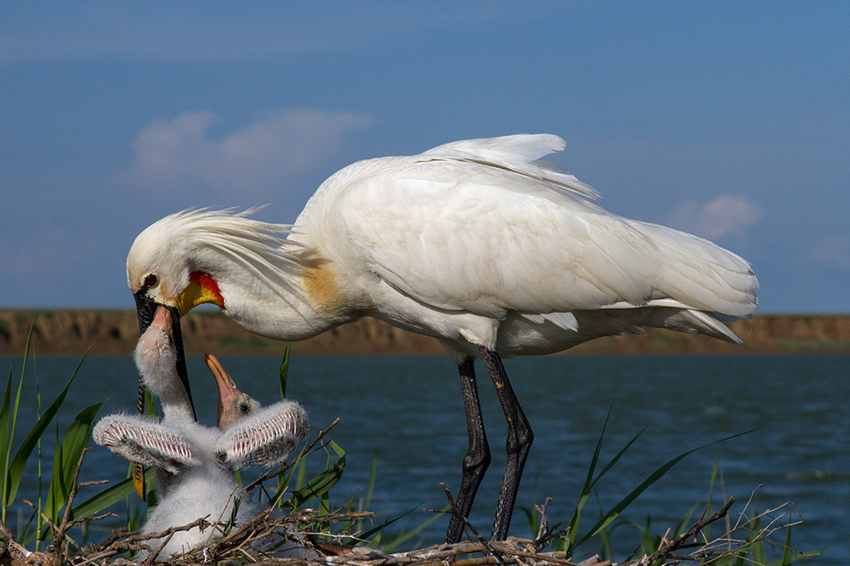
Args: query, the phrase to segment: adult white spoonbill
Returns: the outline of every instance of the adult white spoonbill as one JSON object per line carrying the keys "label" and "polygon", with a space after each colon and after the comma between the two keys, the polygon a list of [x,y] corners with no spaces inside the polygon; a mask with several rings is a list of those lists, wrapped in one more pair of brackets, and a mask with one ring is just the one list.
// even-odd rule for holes
{"label": "adult white spoonbill", "polygon": [[[309,430],[306,412],[297,402],[286,400],[262,409],[257,402],[241,392],[215,357],[208,354],[206,361],[218,384],[218,428],[202,426],[195,421],[189,398],[176,372],[175,347],[170,335],[171,320],[168,309],[160,308],[151,326],[143,335],[136,350],[136,360],[144,382],[161,398],[164,416],[162,422],[155,422],[142,417],[122,414],[107,415],[92,429],[95,442],[135,463],[156,466],[161,484],[161,500],[143,526],[142,533],[149,534],[189,524],[200,518],[207,518],[215,526],[206,532],[198,528],[175,533],[160,551],[157,559],[161,560],[221,538],[221,530],[217,523],[230,520],[236,500],[243,494],[235,482],[233,473],[236,469],[254,465],[272,467],[284,461]],[[248,500],[242,500],[235,518],[237,523],[244,523],[258,514],[260,509]],[[148,542],[155,548],[163,542],[160,538]]]}
{"label": "adult white spoonbill", "polygon": [[[448,143],[415,156],[372,159],[347,166],[323,182],[292,226],[264,223],[232,211],[194,210],[170,215],[148,227],[136,238],[127,259],[128,283],[136,299],[140,325],[144,329],[155,305],[166,305],[181,316],[199,303],[214,303],[242,327],[261,335],[282,340],[300,340],[367,315],[399,327],[439,339],[459,368],[468,426],[469,445],[456,504],[466,516],[490,459],[477,393],[472,360],[482,358],[493,381],[508,423],[507,463],[491,538],[506,538],[520,477],[533,435],[500,361],[503,356],[554,353],[597,337],[637,331],[642,325],[704,334],[740,345],[740,339],[715,316],[747,317],[756,310],[756,279],[746,260],[703,239],[665,227],[615,216],[590,202],[598,193],[563,169],[539,158],[564,148],[564,141],[553,135],[518,135]],[[450,521],[446,540],[453,543],[462,537],[462,523],[456,516]]]}

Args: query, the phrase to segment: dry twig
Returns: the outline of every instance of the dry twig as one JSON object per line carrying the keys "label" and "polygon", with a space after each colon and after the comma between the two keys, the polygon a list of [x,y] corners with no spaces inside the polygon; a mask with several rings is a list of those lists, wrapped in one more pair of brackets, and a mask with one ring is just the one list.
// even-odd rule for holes
{"label": "dry twig", "polygon": [[685,546],[688,540],[694,537],[710,524],[719,520],[725,517],[735,500],[734,496],[730,498],[723,507],[712,515],[707,519],[702,518],[699,520],[686,531],[671,541],[666,541],[666,537],[660,548],[650,555],[645,556],[633,564],[636,566],[648,566],[655,563],[657,560],[670,555],[676,550]]}
{"label": "dry twig", "polygon": [[4,541],[8,547],[21,555],[17,557],[13,556],[15,558],[22,560],[27,557],[30,553],[25,547],[16,542],[12,534],[3,522],[0,520],[0,532],[5,540]]}
{"label": "dry twig", "polygon": [[444,491],[449,503],[451,510],[451,514],[461,520],[465,526],[487,550],[500,566],[506,566],[506,565],[500,553],[492,547],[490,543],[485,539],[480,534],[471,524],[466,517],[461,514],[457,508],[449,490],[444,483],[439,483]]}
{"label": "dry twig", "polygon": [[337,417],[330,425],[320,432],[314,440],[302,450],[300,456],[291,462],[282,465],[278,470],[272,470],[263,474],[258,478],[252,482],[245,488],[245,493],[259,486],[264,482],[277,477],[291,468],[294,464],[308,456],[326,445],[316,446],[330,431],[334,427],[341,421]]}

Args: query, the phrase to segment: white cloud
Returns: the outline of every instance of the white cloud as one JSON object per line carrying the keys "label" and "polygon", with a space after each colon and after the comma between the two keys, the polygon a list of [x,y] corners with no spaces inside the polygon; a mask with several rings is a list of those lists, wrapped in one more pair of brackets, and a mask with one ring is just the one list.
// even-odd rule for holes
{"label": "white cloud", "polygon": [[762,218],[762,207],[757,203],[752,202],[743,196],[722,195],[704,205],[693,202],[685,202],[681,204],[668,216],[667,223],[671,226],[712,240],[716,240],[728,235],[744,236],[746,230],[756,224]]}
{"label": "white cloud", "polygon": [[368,128],[376,122],[373,118],[362,114],[339,113],[310,109],[280,111],[220,139],[210,139],[207,132],[217,117],[211,112],[185,113],[173,120],[157,120],[140,133],[134,144],[135,163],[128,175],[130,182],[167,189],[179,184],[203,184],[206,188],[247,191],[257,194],[280,186],[281,182],[312,170],[338,151],[347,133]]}
{"label": "white cloud", "polygon": [[827,265],[844,269],[850,268],[850,237],[844,236],[838,236],[836,237],[830,237],[822,240],[814,247],[814,256],[820,262]]}

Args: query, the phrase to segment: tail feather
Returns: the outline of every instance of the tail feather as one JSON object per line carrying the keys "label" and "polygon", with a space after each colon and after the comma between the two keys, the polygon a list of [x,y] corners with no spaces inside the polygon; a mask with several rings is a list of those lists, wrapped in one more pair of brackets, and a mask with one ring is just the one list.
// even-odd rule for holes
{"label": "tail feather", "polygon": [[666,328],[677,331],[695,334],[703,334],[739,346],[743,346],[743,340],[713,314],[708,312],[693,310],[678,310],[658,309],[653,313],[657,318],[651,322],[651,326]]}

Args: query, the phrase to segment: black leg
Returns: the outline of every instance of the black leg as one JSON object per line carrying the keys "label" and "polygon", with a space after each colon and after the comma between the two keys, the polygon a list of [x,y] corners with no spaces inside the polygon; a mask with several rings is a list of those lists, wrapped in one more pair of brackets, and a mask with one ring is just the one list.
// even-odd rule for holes
{"label": "black leg", "polygon": [[498,503],[491,540],[502,540],[506,539],[522,473],[533,439],[533,433],[513,391],[500,358],[497,352],[481,347],[479,349],[493,382],[508,424],[508,433],[506,446],[507,456],[507,464]]}
{"label": "black leg", "polygon": [[[468,356],[459,366],[459,370],[467,422],[469,440],[468,451],[463,461],[463,473],[461,486],[457,496],[456,507],[464,517],[468,516],[479,486],[490,463],[490,454],[482,418],[473,365],[474,359]],[[459,518],[452,516],[446,535],[446,543],[452,544],[460,541],[464,527],[463,523]]]}

